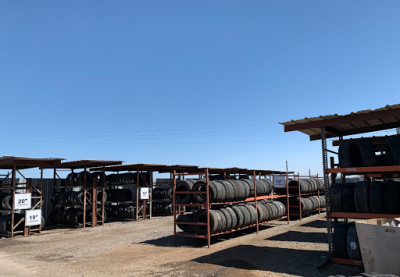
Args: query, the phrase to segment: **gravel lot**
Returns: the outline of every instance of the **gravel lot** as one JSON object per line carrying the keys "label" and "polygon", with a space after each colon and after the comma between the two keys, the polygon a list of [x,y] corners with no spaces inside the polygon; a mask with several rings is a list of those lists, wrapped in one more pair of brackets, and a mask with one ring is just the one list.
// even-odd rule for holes
{"label": "gravel lot", "polygon": [[19,276],[183,276],[324,276],[341,274],[347,276],[356,275],[362,272],[361,268],[339,265],[328,265],[320,270],[316,268],[326,260],[327,251],[325,222],[323,214],[311,216],[300,221],[291,221],[290,226],[284,221],[262,227],[258,235],[253,228],[244,232],[234,233],[214,238],[210,250],[206,246],[206,241],[179,237],[175,246],[172,237],[173,232],[172,217],[161,217],[139,222],[113,222],[101,227],[81,229],[61,229],[46,231],[40,236],[10,239],[0,239],[0,277]]}

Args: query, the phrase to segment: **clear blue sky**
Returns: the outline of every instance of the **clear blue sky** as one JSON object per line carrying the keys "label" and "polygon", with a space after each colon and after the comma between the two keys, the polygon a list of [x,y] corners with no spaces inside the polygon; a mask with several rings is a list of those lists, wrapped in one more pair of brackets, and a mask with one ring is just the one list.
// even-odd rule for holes
{"label": "clear blue sky", "polygon": [[119,159],[132,163],[190,164],[214,167],[239,167],[284,170],[286,159],[291,170],[321,172],[321,142],[309,142],[307,136],[296,132],[286,133],[278,122],[335,113],[342,114],[400,103],[400,1],[392,1],[174,1],[26,1],[2,0],[0,4],[0,76],[1,108],[0,155],[43,157],[64,157],[70,160],[83,159]]}

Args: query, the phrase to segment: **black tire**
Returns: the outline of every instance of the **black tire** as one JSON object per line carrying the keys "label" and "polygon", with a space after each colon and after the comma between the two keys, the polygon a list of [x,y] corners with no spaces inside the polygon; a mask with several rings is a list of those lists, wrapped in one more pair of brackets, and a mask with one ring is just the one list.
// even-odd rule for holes
{"label": "black tire", "polygon": [[[181,180],[176,183],[176,191],[183,192],[187,191],[187,192],[192,190],[194,183],[194,181],[190,180]],[[176,194],[176,201],[179,203],[188,203],[192,202],[192,194]]]}
{"label": "black tire", "polygon": [[226,211],[230,214],[231,224],[231,229],[237,228],[236,227],[238,222],[237,217],[235,213],[231,207],[225,207]]}
{"label": "black tire", "polygon": [[272,211],[272,215],[271,220],[274,220],[278,218],[279,212],[278,207],[272,202],[274,201],[270,202],[269,203],[269,207],[270,207]]}
{"label": "black tire", "polygon": [[384,197],[384,183],[379,181],[375,181],[370,183],[369,199],[370,209],[371,212],[381,214],[385,212]]}
{"label": "black tire", "polygon": [[354,222],[348,224],[347,229],[347,255],[349,259],[356,260],[361,260],[361,255],[359,243],[356,229],[355,224]]}
{"label": "black tire", "polygon": [[242,179],[241,181],[247,185],[249,189],[249,197],[254,197],[254,184],[253,180],[247,179]]}
{"label": "black tire", "polygon": [[249,210],[251,219],[250,224],[251,225],[256,224],[257,222],[258,216],[257,211],[254,206],[250,205],[251,204],[246,204],[245,207]]}
{"label": "black tire", "polygon": [[266,191],[265,187],[264,182],[263,182],[260,180],[256,180],[256,192],[257,196],[264,196],[266,192]]}
{"label": "black tire", "polygon": [[384,189],[384,198],[385,212],[389,214],[396,214],[400,213],[400,182],[396,182],[391,180],[387,180],[385,184]]}
{"label": "black tire", "polygon": [[236,224],[235,229],[242,228],[244,225],[244,215],[241,209],[239,209],[239,207],[235,205],[231,207],[235,214],[237,219],[237,226]]}
{"label": "black tire", "polygon": [[243,188],[245,193],[243,199],[243,200],[247,198],[251,197],[250,192],[250,188],[248,184],[249,183],[247,183],[242,180],[236,180],[236,182],[240,183]]}
{"label": "black tire", "polygon": [[233,188],[234,194],[233,201],[237,201],[240,200],[241,196],[240,198],[241,192],[241,187],[237,186],[236,183],[232,182],[232,180],[226,180],[226,182],[228,182],[231,186]]}
{"label": "black tire", "polygon": [[234,199],[235,194],[234,189],[231,183],[230,183],[226,181],[217,181],[219,182],[224,186],[226,194],[225,195],[225,199],[222,201],[227,202],[232,202]]}
{"label": "black tire", "polygon": [[343,212],[355,212],[354,195],[354,183],[345,183],[343,186],[342,199]]}
{"label": "black tire", "polygon": [[[193,222],[193,214],[189,214],[185,215],[179,215],[176,220],[178,222]],[[187,232],[192,232],[194,231],[193,228],[194,225],[182,224],[177,224],[177,225],[182,231]]]}
{"label": "black tire", "polygon": [[360,151],[362,159],[362,165],[368,167],[372,166],[376,166],[378,165],[376,156],[373,141],[369,138],[363,138],[358,140],[358,144]]}
{"label": "black tire", "polygon": [[333,183],[330,189],[330,198],[331,210],[335,212],[341,212],[343,211],[343,207],[342,203],[343,203],[342,199],[343,189],[343,184],[339,183]]}
{"label": "black tire", "polygon": [[243,227],[249,226],[251,223],[251,218],[250,211],[243,205],[239,205],[238,208],[241,209],[242,212],[244,216],[244,220]]}
{"label": "black tire", "polygon": [[257,202],[257,211],[258,221],[259,223],[265,221],[266,215],[265,209],[264,205],[261,202]]}
{"label": "black tire", "polygon": [[224,202],[226,198],[226,192],[225,188],[222,183],[221,183],[217,181],[212,181],[214,184],[216,188],[217,192],[217,199],[216,197],[215,202]]}
{"label": "black tire", "polygon": [[393,165],[400,165],[400,136],[398,135],[394,136],[391,136],[386,138],[386,143],[388,151],[391,156],[391,158]]}
{"label": "black tire", "polygon": [[[209,196],[210,202],[217,202],[218,197],[219,199],[218,191],[217,187],[214,181],[209,181],[209,190],[210,188],[209,193],[210,194]],[[204,198],[204,203],[206,202],[206,198]]]}
{"label": "black tire", "polygon": [[225,208],[221,208],[219,211],[224,215],[226,222],[225,226],[224,231],[231,230],[232,228],[232,219],[230,214]]}
{"label": "black tire", "polygon": [[219,217],[218,222],[218,233],[226,231],[227,227],[227,219],[224,213],[220,210],[214,210],[215,213],[218,214]]}
{"label": "black tire", "polygon": [[354,141],[345,141],[340,144],[339,149],[338,155],[339,159],[339,166],[342,168],[355,167],[362,166],[362,159],[359,147],[358,146]]}
{"label": "black tire", "polygon": [[[207,185],[205,181],[204,180],[200,180],[195,182],[192,188],[192,191],[201,192],[206,192]],[[206,194],[200,193],[198,194],[193,194],[192,197],[195,203],[205,203],[206,201]],[[209,196],[211,201],[215,199],[215,186],[213,191],[210,185]]]}
{"label": "black tire", "polygon": [[340,223],[335,226],[334,230],[333,239],[333,247],[334,257],[339,258],[348,258],[347,251],[347,224],[341,223]]}
{"label": "black tire", "polygon": [[365,181],[360,181],[362,182],[357,182],[354,186],[354,200],[355,208],[356,212],[361,213],[369,213],[370,211],[369,202],[370,204],[369,197],[370,190],[369,187],[369,182]]}
{"label": "black tire", "polygon": [[265,221],[269,221],[272,220],[273,216],[273,211],[271,207],[270,206],[269,202],[267,202],[263,203],[263,204],[265,208],[266,213],[266,217]]}

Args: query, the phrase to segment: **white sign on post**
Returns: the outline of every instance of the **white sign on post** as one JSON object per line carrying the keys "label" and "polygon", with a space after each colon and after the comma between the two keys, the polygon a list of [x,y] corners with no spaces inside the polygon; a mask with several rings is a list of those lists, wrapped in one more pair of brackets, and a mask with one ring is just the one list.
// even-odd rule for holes
{"label": "white sign on post", "polygon": [[140,188],[140,199],[145,200],[149,199],[149,188],[145,187],[141,187],[143,188]]}
{"label": "white sign on post", "polygon": [[14,208],[15,210],[24,209],[30,209],[31,207],[31,193],[17,193],[19,194],[15,194]]}
{"label": "white sign on post", "polygon": [[33,210],[27,210],[25,214],[25,226],[34,226],[41,225],[41,211],[40,209],[37,209]]}
{"label": "white sign on post", "polygon": [[286,176],[282,175],[275,175],[274,177],[273,175],[274,187],[277,188],[286,188]]}

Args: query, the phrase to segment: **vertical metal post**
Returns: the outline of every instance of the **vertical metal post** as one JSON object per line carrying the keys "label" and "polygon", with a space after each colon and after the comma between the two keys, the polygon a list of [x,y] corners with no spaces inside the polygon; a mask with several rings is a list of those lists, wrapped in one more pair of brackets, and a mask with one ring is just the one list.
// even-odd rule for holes
{"label": "vertical metal post", "polygon": [[176,198],[175,194],[176,190],[176,170],[173,170],[173,175],[172,173],[173,179],[173,183],[172,181],[173,187],[173,211],[174,235],[174,243],[176,243]]}
{"label": "vertical metal post", "polygon": [[150,181],[149,179],[150,184],[149,201],[149,217],[151,220],[152,216],[152,199],[153,183],[153,170],[148,171],[150,172]]}
{"label": "vertical metal post", "polygon": [[259,229],[258,215],[257,202],[257,194],[256,177],[256,173],[254,169],[253,173],[254,189],[254,194],[255,208],[257,212],[256,228],[256,232],[258,235]]}
{"label": "vertical metal post", "polygon": [[14,236],[14,232],[15,216],[15,212],[14,208],[15,202],[15,196],[16,178],[16,166],[14,161],[14,163],[12,173],[12,200],[13,198],[12,205],[11,222],[11,235],[12,239]]}
{"label": "vertical metal post", "polygon": [[[92,227],[95,227],[97,224],[97,188],[98,184],[97,182],[97,178],[92,178]],[[85,177],[87,173],[85,170]]]}
{"label": "vertical metal post", "polygon": [[321,128],[321,139],[322,147],[323,169],[324,178],[325,192],[326,203],[327,221],[327,226],[329,251],[329,255],[332,260],[333,256],[333,238],[332,225],[332,221],[329,215],[330,215],[330,205],[329,184],[329,178],[327,170],[328,170],[328,156],[327,151],[326,132],[325,128]]}
{"label": "vertical metal post", "polygon": [[136,189],[136,221],[138,221],[139,215],[139,192],[140,194],[139,187],[140,184],[139,183],[140,178],[139,177],[139,172],[137,169],[136,174],[137,174]]}
{"label": "vertical metal post", "polygon": [[[42,211],[43,205],[43,168],[41,168],[40,185],[39,187],[40,191],[39,193],[40,197],[40,205],[39,205],[41,212],[42,215],[43,213],[43,209]],[[39,234],[41,234],[42,228],[42,224],[40,224],[39,227]]]}
{"label": "vertical metal post", "polygon": [[102,175],[101,173],[100,178],[102,186],[102,190],[101,209],[101,225],[104,225],[105,207],[105,190],[106,176],[103,168]]}
{"label": "vertical metal post", "polygon": [[211,239],[210,228],[210,207],[209,190],[209,170],[210,169],[206,168],[206,188],[206,201],[207,207],[206,205],[207,213],[207,240],[208,248],[210,248]]}
{"label": "vertical metal post", "polygon": [[[31,178],[27,178],[26,180],[25,178],[25,192],[27,193],[31,193],[32,196],[32,180]],[[24,226],[24,234],[22,235],[27,236],[30,234],[30,226]],[[26,211],[25,209],[25,213],[26,215]]]}
{"label": "vertical metal post", "polygon": [[286,206],[287,212],[286,210],[287,216],[288,225],[290,222],[290,215],[289,211],[290,207],[289,200],[289,183],[288,179],[289,179],[288,171],[286,171],[286,203],[287,201]]}
{"label": "vertical metal post", "polygon": [[83,189],[84,187],[83,194],[83,201],[84,199],[83,206],[83,228],[86,228],[86,218],[87,206],[86,208],[87,202],[87,196],[86,179],[86,168],[84,168],[84,176]]}
{"label": "vertical metal post", "polygon": [[299,206],[299,212],[300,222],[302,219],[302,215],[303,209],[301,201],[301,191],[300,178],[300,174],[299,172],[297,177],[298,181],[298,190]]}

